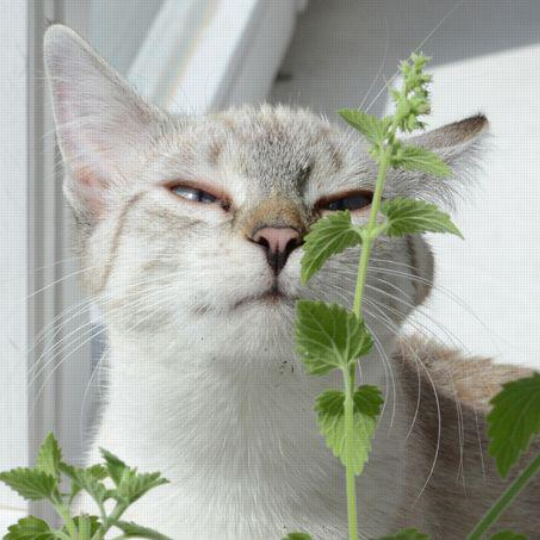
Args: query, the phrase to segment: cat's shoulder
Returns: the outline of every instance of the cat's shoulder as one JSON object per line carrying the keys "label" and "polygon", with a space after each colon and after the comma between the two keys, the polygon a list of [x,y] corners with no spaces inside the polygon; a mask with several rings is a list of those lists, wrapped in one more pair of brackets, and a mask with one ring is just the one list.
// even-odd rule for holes
{"label": "cat's shoulder", "polygon": [[[531,371],[518,366],[501,365],[488,358],[469,356],[455,349],[445,347],[433,341],[414,336],[403,338],[398,345],[395,355],[395,368],[400,370],[400,402],[408,413],[410,420],[406,449],[408,468],[405,484],[408,496],[403,504],[401,526],[417,525],[436,538],[463,538],[507,486],[498,476],[494,461],[489,457],[486,415],[490,407],[489,402],[506,382],[529,375]],[[499,525],[514,528],[521,527],[520,533],[535,534],[540,530],[538,479],[521,494],[517,504],[507,511]],[[540,443],[535,443],[522,459],[526,464],[540,449]],[[514,479],[516,472],[512,472],[510,480]]]}
{"label": "cat's shoulder", "polygon": [[480,356],[470,356],[456,349],[445,346],[435,341],[416,335],[408,335],[400,338],[395,354],[395,360],[401,365],[406,379],[410,380],[421,381],[435,387],[437,392],[479,410],[486,411],[490,400],[501,388],[504,383],[530,375],[532,370],[519,366],[504,364],[498,364],[492,359]]}

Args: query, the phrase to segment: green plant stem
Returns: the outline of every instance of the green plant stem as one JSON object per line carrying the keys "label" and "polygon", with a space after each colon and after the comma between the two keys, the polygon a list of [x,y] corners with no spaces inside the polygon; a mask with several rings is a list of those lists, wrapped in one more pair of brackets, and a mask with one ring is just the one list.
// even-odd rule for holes
{"label": "green plant stem", "polygon": [[526,486],[540,471],[540,453],[533,460],[521,473],[507,489],[485,515],[468,537],[468,540],[480,540],[483,534],[489,530],[492,525],[496,523],[500,516]]}
{"label": "green plant stem", "polygon": [[[367,276],[368,265],[372,247],[374,240],[381,231],[376,231],[378,213],[381,204],[383,191],[392,153],[392,143],[395,139],[399,118],[396,116],[390,128],[388,138],[388,144],[382,154],[379,164],[375,187],[367,229],[363,229],[362,240],[362,247],[358,270],[353,307],[353,312],[359,321],[363,321],[362,304]],[[344,372],[345,386],[344,418],[346,435],[346,452],[350,459],[354,450],[352,443],[354,428],[354,394],[356,371],[356,365],[352,364],[349,370]],[[355,475],[352,467],[346,466],[346,486],[348,510],[349,539],[354,540],[358,539],[357,526],[357,509]],[[348,462],[353,461],[348,458]]]}
{"label": "green plant stem", "polygon": [[99,531],[95,533],[91,540],[102,540],[105,538],[105,534],[109,531],[109,529],[115,525],[126,510],[128,506],[127,504],[122,504],[118,503],[112,512],[104,521]]}
{"label": "green plant stem", "polygon": [[64,522],[66,528],[71,538],[78,538],[78,532],[75,523],[70,516],[68,507],[66,508],[62,500],[54,498],[55,499],[51,501],[56,511],[60,516]]}
{"label": "green plant stem", "polygon": [[347,436],[345,441],[347,458],[346,475],[346,490],[347,500],[348,518],[349,540],[357,540],[358,536],[356,489],[356,485],[354,469],[350,464],[352,461],[352,456],[355,450],[353,443],[352,433],[354,433],[354,393],[356,370],[356,365],[352,364],[349,368],[343,371],[345,387],[344,415],[345,429]]}
{"label": "green plant stem", "polygon": [[376,226],[376,222],[384,187],[384,183],[389,165],[390,156],[388,149],[384,154],[379,166],[368,226],[366,234],[362,236],[362,248],[358,271],[353,308],[353,312],[359,320],[364,320],[361,311],[363,296],[367,274],[369,259],[374,238],[373,232]]}

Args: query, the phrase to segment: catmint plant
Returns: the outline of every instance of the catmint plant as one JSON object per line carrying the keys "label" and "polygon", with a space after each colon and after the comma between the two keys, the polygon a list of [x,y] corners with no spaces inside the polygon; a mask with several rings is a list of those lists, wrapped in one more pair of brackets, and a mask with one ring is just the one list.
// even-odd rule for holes
{"label": "catmint plant", "polygon": [[[319,270],[328,258],[352,247],[361,246],[352,312],[339,305],[330,305],[320,301],[300,300],[297,304],[296,338],[298,352],[307,371],[313,375],[324,375],[338,368],[343,374],[343,390],[329,389],[316,398],[315,408],[319,426],[328,446],[346,469],[346,487],[349,540],[358,539],[356,488],[356,476],[361,474],[368,459],[383,401],[380,388],[357,383],[357,363],[372,350],[373,340],[365,324],[362,310],[369,258],[373,244],[380,235],[393,236],[428,232],[446,232],[462,236],[447,214],[432,204],[417,200],[398,198],[382,202],[382,197],[388,171],[392,168],[418,170],[437,176],[450,176],[451,170],[437,155],[425,149],[407,144],[398,138],[398,132],[407,133],[424,127],[421,117],[431,112],[427,87],[432,77],[422,71],[429,58],[414,53],[409,60],[400,65],[403,82],[401,89],[390,92],[396,108],[394,114],[381,119],[358,110],[343,109],[338,113],[371,143],[369,153],[378,166],[378,171],[368,224],[355,226],[348,211],[337,212],[316,222],[305,240],[301,277],[304,284]],[[422,539],[427,537],[412,528],[393,537],[404,539]]]}
{"label": "catmint plant", "polygon": [[[118,531],[119,535],[114,537],[117,540],[133,537],[155,540],[172,540],[154,530],[120,519],[127,509],[150,490],[167,483],[160,473],[139,473],[106,450],[101,450],[104,463],[85,468],[77,468],[64,463],[60,447],[53,435],[49,434],[42,444],[38,454],[36,466],[32,468],[17,468],[7,472],[0,473],[0,480],[6,484],[24,498],[30,501],[44,500],[50,503],[62,520],[63,526],[57,530],[44,521],[32,516],[23,518],[9,528],[4,540],[104,540],[108,531]],[[81,492],[85,492],[95,501],[100,515],[96,516],[82,513],[73,517],[73,502]],[[70,488],[66,493],[61,485],[64,476],[69,480]],[[105,504],[112,509],[108,511]],[[108,505],[113,502],[112,508]]]}
{"label": "catmint plant", "polygon": [[[429,59],[421,54],[412,54],[409,60],[401,63],[402,88],[390,91],[395,107],[394,114],[381,119],[358,110],[344,109],[338,112],[342,118],[363,135],[371,145],[369,151],[378,168],[374,194],[368,224],[355,226],[348,211],[337,212],[316,222],[305,240],[301,278],[306,284],[328,259],[350,247],[361,246],[352,313],[343,307],[317,301],[301,300],[297,302],[296,340],[298,352],[307,371],[313,375],[324,375],[337,368],[343,374],[343,390],[326,390],[316,399],[315,408],[320,430],[328,446],[345,467],[349,540],[358,540],[356,490],[355,477],[361,474],[368,459],[383,401],[381,393],[377,387],[357,384],[357,363],[371,351],[373,341],[363,319],[362,308],[369,258],[373,244],[382,234],[390,237],[428,232],[449,233],[463,237],[448,215],[432,204],[418,200],[399,198],[382,201],[386,177],[389,169],[418,170],[434,176],[447,177],[452,171],[437,155],[423,148],[408,144],[397,137],[398,133],[409,133],[425,127],[422,117],[430,113],[428,86],[433,78],[422,71]],[[529,377],[505,384],[501,392],[490,401],[493,407],[488,417],[489,453],[495,459],[500,477],[504,479],[540,431],[540,374],[536,373]],[[526,467],[510,485],[469,535],[468,540],[479,540],[491,529],[501,515],[540,470],[540,453]],[[408,529],[378,540],[428,540],[428,536],[415,529]],[[491,540],[525,540],[525,536],[508,531],[500,531]],[[310,540],[310,535],[303,533],[291,533],[283,540]]]}

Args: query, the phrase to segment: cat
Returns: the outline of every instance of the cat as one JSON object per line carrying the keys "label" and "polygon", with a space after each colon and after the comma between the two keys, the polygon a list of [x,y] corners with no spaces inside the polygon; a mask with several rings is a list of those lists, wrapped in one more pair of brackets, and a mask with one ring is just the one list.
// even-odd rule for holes
{"label": "cat", "polygon": [[[107,400],[88,459],[97,462],[101,446],[142,471],[160,471],[171,483],[150,493],[131,508],[126,518],[154,528],[176,540],[278,540],[290,531],[307,531],[317,540],[340,540],[346,538],[346,507],[343,469],[318,434],[313,409],[314,399],[324,389],[342,386],[336,373],[319,378],[306,375],[296,356],[293,332],[296,299],[309,297],[351,306],[359,251],[351,248],[328,262],[306,287],[299,283],[303,236],[317,217],[348,208],[357,224],[366,221],[376,171],[358,134],[340,128],[309,111],[277,105],[246,106],[201,117],[171,115],[145,102],[73,31],[57,24],[48,29],[44,45],[58,138],[66,169],[64,190],[77,222],[76,249],[81,258],[84,286],[104,313],[112,352],[106,360]],[[376,242],[369,270],[364,315],[378,346],[360,363],[362,380],[384,388],[386,403],[369,462],[358,482],[359,524],[362,538],[372,538],[414,525],[435,538],[463,539],[503,487],[486,455],[485,418],[488,402],[503,382],[527,373],[521,369],[495,365],[485,359],[468,360],[423,338],[400,338],[400,325],[429,295],[434,275],[434,258],[424,237],[417,235]],[[474,170],[489,125],[485,117],[478,115],[412,138],[414,143],[436,151],[456,172],[451,179],[436,179],[417,172],[391,172],[384,197],[402,196],[448,203]],[[507,517],[513,528],[539,537],[538,486],[527,491]],[[91,502],[83,499],[82,508],[94,512]]]}

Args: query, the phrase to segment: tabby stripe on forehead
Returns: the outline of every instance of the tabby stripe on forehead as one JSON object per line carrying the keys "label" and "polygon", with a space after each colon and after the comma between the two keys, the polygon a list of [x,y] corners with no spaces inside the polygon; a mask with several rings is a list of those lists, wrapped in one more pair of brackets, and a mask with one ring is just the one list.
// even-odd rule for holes
{"label": "tabby stripe on forehead", "polygon": [[211,165],[213,166],[217,166],[221,155],[223,150],[223,142],[214,140],[211,143],[209,147],[209,154],[208,158]]}
{"label": "tabby stripe on forehead", "polygon": [[101,282],[96,293],[97,294],[102,293],[112,272],[113,266],[115,264],[120,243],[120,238],[123,232],[129,211],[140,201],[144,194],[143,192],[138,193],[128,200],[121,212],[112,242],[112,246],[109,255],[109,260],[106,266],[106,269]]}

